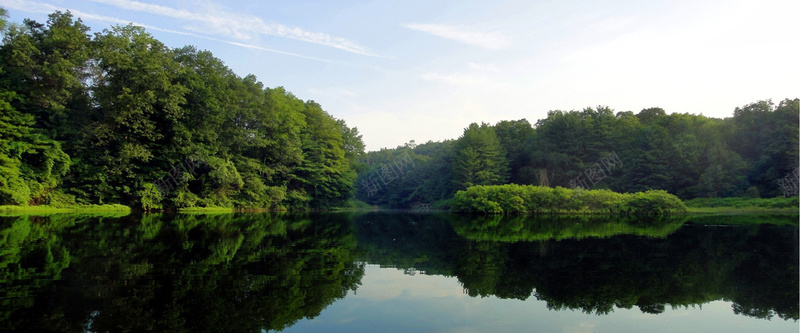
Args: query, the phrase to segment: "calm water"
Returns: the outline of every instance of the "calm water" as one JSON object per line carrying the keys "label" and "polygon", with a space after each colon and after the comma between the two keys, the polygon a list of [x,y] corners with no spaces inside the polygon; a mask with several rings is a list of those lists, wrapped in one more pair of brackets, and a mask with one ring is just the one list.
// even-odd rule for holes
{"label": "calm water", "polygon": [[[469,218],[443,214],[371,213],[359,214],[276,215],[271,214],[92,217],[82,216],[0,217],[0,331],[114,332],[127,331],[243,332],[522,332],[798,332],[798,217],[715,217],[666,219],[654,221],[590,218]],[[771,224],[746,224],[760,219]]]}

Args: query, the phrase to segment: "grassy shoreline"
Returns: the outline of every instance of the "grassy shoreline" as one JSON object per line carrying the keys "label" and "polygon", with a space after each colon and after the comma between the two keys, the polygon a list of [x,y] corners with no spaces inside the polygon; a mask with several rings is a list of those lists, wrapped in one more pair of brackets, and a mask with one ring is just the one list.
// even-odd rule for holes
{"label": "grassy shoreline", "polygon": [[46,205],[30,206],[0,205],[0,214],[40,215],[59,214],[86,213],[122,213],[126,215],[131,213],[131,208],[127,206],[116,204],[109,204],[107,205],[77,205],[58,207],[50,206]]}
{"label": "grassy shoreline", "polygon": [[228,207],[189,207],[185,208],[181,208],[177,210],[178,213],[187,214],[224,214],[233,213],[236,211],[232,208]]}
{"label": "grassy shoreline", "polygon": [[756,198],[730,197],[728,198],[697,198],[684,201],[689,213],[700,214],[751,214],[755,213],[784,214],[798,214],[798,197]]}
{"label": "grassy shoreline", "polygon": [[785,214],[790,215],[799,213],[798,208],[780,208],[758,207],[687,207],[688,209],[687,214],[719,214],[723,215],[736,214]]}
{"label": "grassy shoreline", "polygon": [[[763,214],[796,215],[800,214],[797,197],[781,198],[748,198],[735,197],[731,198],[699,198],[682,201],[686,207],[686,212],[672,212],[681,215],[746,215]],[[107,204],[105,205],[66,205],[52,206],[46,205],[30,206],[0,205],[0,215],[31,215],[105,213],[121,213],[126,215],[134,211],[131,207],[118,204]],[[285,212],[286,210],[239,209],[228,207],[188,207],[178,209],[174,212],[182,214],[219,214],[261,212]],[[541,211],[535,213],[549,215],[615,215],[606,210],[594,209],[580,205],[576,207],[552,207],[547,211]],[[330,208],[329,212],[348,212],[385,210],[376,206],[372,206],[352,198],[341,207]],[[434,211],[446,213],[447,209]]]}

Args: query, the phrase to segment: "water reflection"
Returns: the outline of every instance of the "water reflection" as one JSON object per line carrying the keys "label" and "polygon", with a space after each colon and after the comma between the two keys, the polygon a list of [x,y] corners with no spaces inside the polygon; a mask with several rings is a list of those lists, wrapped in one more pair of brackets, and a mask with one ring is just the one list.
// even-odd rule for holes
{"label": "water reflection", "polygon": [[[456,276],[470,296],[489,296],[525,300],[531,297],[545,301],[551,310],[576,309],[589,313],[608,314],[615,308],[637,308],[646,313],[662,313],[666,307],[701,305],[715,300],[732,300],[735,313],[765,319],[776,317],[798,320],[798,230],[796,226],[756,225],[730,225],[728,217],[706,218],[668,218],[657,221],[603,220],[596,217],[542,218],[502,217],[469,218],[447,215],[401,215],[375,213],[356,218],[360,253],[367,262],[406,269],[413,267],[430,273]],[[795,216],[757,217],[778,225],[792,224]],[[721,225],[717,227],[703,227],[699,225]]]}
{"label": "water reflection", "polygon": [[350,222],[342,216],[330,215],[316,217],[258,215],[198,217],[194,216],[167,217],[156,215],[139,218],[106,219],[88,218],[72,220],[24,217],[3,219],[0,237],[3,241],[0,268],[3,277],[0,309],[3,331],[214,331],[259,332],[263,329],[282,329],[302,318],[317,316],[323,309],[355,288],[363,274],[363,267],[354,264],[350,254],[356,245]]}
{"label": "water reflection", "polygon": [[699,218],[662,219],[658,221],[606,220],[593,217],[551,218],[491,217],[474,219],[444,214],[370,213],[360,214],[273,215],[269,214],[100,217],[54,215],[49,217],[0,217],[0,329],[7,331],[242,331],[282,330],[305,318],[315,318],[327,307],[357,290],[364,274],[363,262],[399,268],[410,274],[440,275],[457,279],[467,295],[544,302],[550,310],[573,309],[596,314],[611,314],[615,308],[635,308],[644,313],[662,313],[666,307],[702,305],[718,299],[733,302],[733,313],[756,318],[798,319],[798,229],[791,217],[771,217],[770,225],[728,225],[729,219]]}

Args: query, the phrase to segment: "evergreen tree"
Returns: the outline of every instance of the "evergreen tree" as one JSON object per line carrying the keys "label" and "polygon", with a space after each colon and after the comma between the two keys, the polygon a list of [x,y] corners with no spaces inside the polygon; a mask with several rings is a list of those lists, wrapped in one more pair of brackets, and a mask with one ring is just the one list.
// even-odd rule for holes
{"label": "evergreen tree", "polygon": [[508,177],[508,164],[505,151],[501,145],[493,127],[485,123],[480,125],[472,122],[455,144],[455,153],[453,170],[454,182],[457,189],[463,189],[476,185],[492,185],[505,183]]}

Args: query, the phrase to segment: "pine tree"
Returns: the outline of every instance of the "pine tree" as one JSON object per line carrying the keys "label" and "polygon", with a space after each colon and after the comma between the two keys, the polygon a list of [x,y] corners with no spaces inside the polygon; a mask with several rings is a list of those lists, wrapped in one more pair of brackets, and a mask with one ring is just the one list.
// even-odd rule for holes
{"label": "pine tree", "polygon": [[508,178],[508,164],[505,151],[501,145],[493,127],[483,122],[480,126],[476,123],[472,123],[469,127],[465,129],[464,133],[457,141],[453,170],[455,187],[462,189],[475,185],[492,185],[505,183]]}

